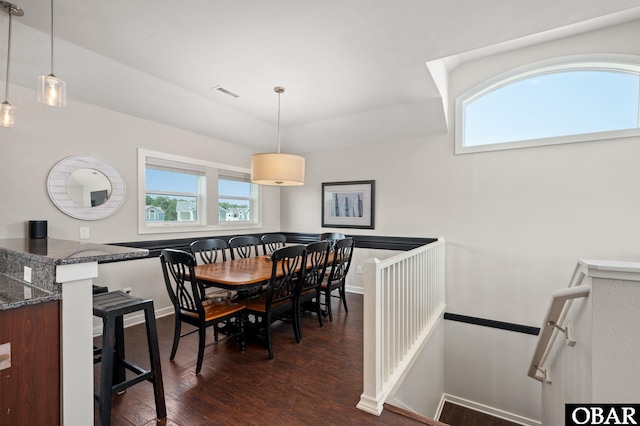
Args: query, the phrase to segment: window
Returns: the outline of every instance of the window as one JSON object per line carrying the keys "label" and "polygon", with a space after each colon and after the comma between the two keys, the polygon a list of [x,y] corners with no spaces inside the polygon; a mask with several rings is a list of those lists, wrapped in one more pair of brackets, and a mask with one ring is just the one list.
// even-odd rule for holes
{"label": "window", "polygon": [[256,185],[251,184],[249,176],[244,175],[227,171],[221,171],[218,180],[218,200],[219,222],[234,222],[251,221],[252,211],[253,213],[252,202],[252,187]]}
{"label": "window", "polygon": [[639,135],[640,66],[619,62],[596,62],[592,61],[560,64],[536,64],[525,71],[519,70],[486,82],[464,94],[456,102],[456,153],[463,153],[625,137]]}
{"label": "window", "polygon": [[139,233],[150,233],[196,231],[204,231],[220,229],[256,227],[260,225],[259,208],[260,187],[251,183],[249,170],[241,168],[139,149],[138,153],[139,169],[139,204],[140,218],[138,222]]}

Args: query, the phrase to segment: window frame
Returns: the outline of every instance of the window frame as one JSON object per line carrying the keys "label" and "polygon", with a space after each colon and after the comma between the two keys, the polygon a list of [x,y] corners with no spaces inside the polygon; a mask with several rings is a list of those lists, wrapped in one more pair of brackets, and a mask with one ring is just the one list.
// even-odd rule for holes
{"label": "window frame", "polygon": [[[178,155],[138,148],[138,210],[137,214],[138,234],[154,234],[184,232],[201,232],[260,228],[262,224],[262,190],[260,185],[251,184],[251,207],[253,211],[251,221],[241,221],[219,222],[218,217],[218,178],[227,172],[236,175],[243,175],[250,176],[250,169],[246,168],[186,157]],[[177,167],[186,170],[203,171],[198,183],[197,208],[197,221],[154,222],[146,220],[146,181],[147,157],[169,165],[173,162]],[[166,195],[172,191],[159,191]]]}
{"label": "window frame", "polygon": [[[551,59],[537,62],[502,73],[480,83],[458,96],[455,101],[455,154],[462,154],[513,149],[542,146],[623,138],[640,136],[640,116],[639,127],[635,128],[559,136],[471,146],[464,146],[465,134],[465,113],[467,105],[487,94],[513,83],[537,76],[566,71],[603,71],[631,73],[640,76],[640,57],[632,55],[579,55]],[[637,98],[640,104],[640,92]]]}

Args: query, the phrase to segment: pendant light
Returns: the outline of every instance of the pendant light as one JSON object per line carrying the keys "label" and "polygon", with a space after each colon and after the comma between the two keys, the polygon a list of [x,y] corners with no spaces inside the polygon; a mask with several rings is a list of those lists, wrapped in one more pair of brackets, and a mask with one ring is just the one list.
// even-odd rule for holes
{"label": "pendant light", "polygon": [[16,108],[8,102],[10,67],[11,38],[12,16],[23,16],[24,14],[23,10],[13,4],[4,1],[0,1],[0,9],[9,14],[8,36],[7,65],[5,91],[5,97],[4,101],[0,106],[0,126],[5,127],[13,127],[14,124]]}
{"label": "pendant light", "polygon": [[53,0],[51,0],[51,71],[49,75],[42,75],[38,76],[37,87],[37,101],[50,106],[61,107],[66,106],[66,83],[62,80],[56,77],[53,72],[54,56],[54,7]]}
{"label": "pendant light", "polygon": [[303,157],[297,155],[280,153],[281,142],[280,131],[280,95],[286,90],[282,87],[275,87],[274,90],[278,95],[278,149],[277,153],[262,153],[253,155],[251,161],[251,181],[256,184],[276,186],[298,186],[304,184],[305,160]]}

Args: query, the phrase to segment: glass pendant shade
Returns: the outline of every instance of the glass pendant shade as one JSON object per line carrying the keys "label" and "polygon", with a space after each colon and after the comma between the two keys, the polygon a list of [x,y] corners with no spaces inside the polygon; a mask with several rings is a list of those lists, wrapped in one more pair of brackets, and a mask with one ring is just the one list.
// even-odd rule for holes
{"label": "glass pendant shade", "polygon": [[15,115],[17,108],[6,101],[0,105],[0,126],[5,127],[13,127],[15,122]]}
{"label": "glass pendant shade", "polygon": [[37,89],[37,101],[50,106],[62,107],[66,106],[66,83],[52,74],[47,75],[42,75],[38,76]]}
{"label": "glass pendant shade", "polygon": [[305,166],[305,159],[299,155],[276,153],[262,153],[253,155],[251,161],[251,181],[256,184],[278,186],[299,186],[304,184]]}

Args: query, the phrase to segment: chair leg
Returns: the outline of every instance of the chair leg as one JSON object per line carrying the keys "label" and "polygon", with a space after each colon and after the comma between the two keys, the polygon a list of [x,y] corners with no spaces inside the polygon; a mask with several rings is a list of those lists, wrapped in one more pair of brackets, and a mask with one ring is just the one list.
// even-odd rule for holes
{"label": "chair leg", "polygon": [[206,329],[204,325],[200,325],[198,332],[199,338],[199,342],[197,362],[196,371],[195,373],[196,375],[200,373],[202,367],[204,352],[206,333]]}
{"label": "chair leg", "polygon": [[157,419],[161,420],[166,418],[167,416],[162,374],[159,348],[156,325],[153,307],[145,308],[145,315],[148,345],[149,349],[150,364],[150,368],[153,373],[152,383],[153,385]]}
{"label": "chair leg", "polygon": [[323,327],[322,315],[321,304],[321,294],[318,290],[316,297],[316,304],[315,302],[317,316],[320,327]]}
{"label": "chair leg", "polygon": [[329,321],[332,322],[332,309],[331,296],[331,292],[330,288],[327,288],[326,292],[325,290],[325,300],[327,308],[328,315],[329,317]]}
{"label": "chair leg", "polygon": [[269,359],[273,359],[273,355],[271,329],[271,320],[270,315],[269,313],[265,319],[265,325],[267,336],[267,343],[268,349]]}
{"label": "chair leg", "polygon": [[348,310],[346,298],[346,294],[345,285],[343,284],[340,288],[340,296],[342,300],[343,305],[346,313],[348,313]]}
{"label": "chair leg", "polygon": [[175,316],[174,336],[172,348],[170,356],[170,361],[173,361],[175,357],[177,350],[180,338],[181,330],[181,322],[178,314],[176,311]]}
{"label": "chair leg", "polygon": [[242,352],[246,351],[245,350],[245,341],[244,336],[245,326],[244,321],[245,323],[245,316],[244,312],[241,312],[238,316],[237,320],[239,324],[240,332],[240,337],[239,335],[240,341],[240,347]]}
{"label": "chair leg", "polygon": [[297,343],[300,343],[302,336],[300,323],[301,321],[301,306],[299,300],[296,300],[294,303],[292,315],[292,321],[294,330],[294,334]]}

